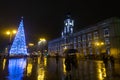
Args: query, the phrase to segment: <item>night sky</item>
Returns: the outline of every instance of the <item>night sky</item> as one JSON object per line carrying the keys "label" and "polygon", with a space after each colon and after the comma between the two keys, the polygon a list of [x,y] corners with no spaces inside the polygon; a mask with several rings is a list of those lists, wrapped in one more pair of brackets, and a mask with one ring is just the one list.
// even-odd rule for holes
{"label": "night sky", "polygon": [[27,43],[32,42],[36,43],[39,39],[41,37],[45,37],[48,41],[59,37],[61,36],[61,30],[62,30],[64,25],[63,22],[67,14],[71,14],[72,17],[75,21],[75,28],[82,28],[86,26],[92,25],[98,22],[111,17],[120,17],[120,12],[119,2],[115,2],[118,0],[113,0],[115,1],[113,3],[112,0],[72,0],[37,0],[39,1],[33,0],[0,0],[0,47],[3,46],[1,47],[5,46],[8,40],[8,35],[7,37],[4,33],[7,29],[11,29],[13,28],[17,29],[22,15],[24,18],[24,26],[26,35],[26,39]]}

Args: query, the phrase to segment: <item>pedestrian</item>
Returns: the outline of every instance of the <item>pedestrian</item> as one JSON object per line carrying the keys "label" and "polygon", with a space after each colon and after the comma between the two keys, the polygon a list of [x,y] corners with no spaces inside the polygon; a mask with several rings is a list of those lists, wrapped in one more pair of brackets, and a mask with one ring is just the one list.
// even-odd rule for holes
{"label": "pedestrian", "polygon": [[72,66],[71,61],[71,56],[70,55],[66,55],[65,57],[65,61],[66,71],[67,72],[66,75],[65,80],[72,80],[71,77],[71,66],[72,68],[71,64]]}
{"label": "pedestrian", "polygon": [[108,63],[108,59],[107,55],[103,55],[103,61],[106,65]]}
{"label": "pedestrian", "polygon": [[74,68],[77,69],[78,64],[77,63],[77,59],[76,54],[72,55],[71,56],[71,63]]}
{"label": "pedestrian", "polygon": [[71,71],[71,59],[69,55],[66,55],[65,60],[66,71],[69,72]]}
{"label": "pedestrian", "polygon": [[77,67],[78,67],[76,54],[72,54],[74,55],[66,55],[65,59],[66,71],[69,71],[73,68],[77,69]]}

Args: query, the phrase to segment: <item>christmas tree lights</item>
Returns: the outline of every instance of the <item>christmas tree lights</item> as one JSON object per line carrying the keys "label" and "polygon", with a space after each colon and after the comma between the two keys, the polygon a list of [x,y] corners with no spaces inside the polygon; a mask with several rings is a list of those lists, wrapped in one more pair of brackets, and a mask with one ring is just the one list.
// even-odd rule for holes
{"label": "christmas tree lights", "polygon": [[23,22],[23,18],[22,18],[20,23],[19,26],[18,31],[16,35],[10,50],[9,54],[12,55],[27,55],[28,54],[27,51],[25,38],[24,27]]}

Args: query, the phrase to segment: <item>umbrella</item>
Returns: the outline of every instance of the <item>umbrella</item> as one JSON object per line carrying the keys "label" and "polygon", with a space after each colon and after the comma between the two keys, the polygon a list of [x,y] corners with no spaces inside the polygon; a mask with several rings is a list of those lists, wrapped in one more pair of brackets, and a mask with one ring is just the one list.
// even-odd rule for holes
{"label": "umbrella", "polygon": [[73,54],[77,52],[79,52],[75,49],[66,49],[64,52],[64,53],[69,54]]}

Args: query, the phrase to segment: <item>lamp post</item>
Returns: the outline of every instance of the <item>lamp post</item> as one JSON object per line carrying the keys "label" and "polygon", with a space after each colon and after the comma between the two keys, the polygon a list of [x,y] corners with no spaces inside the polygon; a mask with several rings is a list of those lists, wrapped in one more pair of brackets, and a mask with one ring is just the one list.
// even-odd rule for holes
{"label": "lamp post", "polygon": [[95,42],[95,46],[98,50],[98,53],[101,53],[102,46],[104,45],[104,42],[98,41],[100,42]]}
{"label": "lamp post", "polygon": [[5,33],[9,36],[9,39],[8,50],[7,52],[10,50],[12,38],[14,34],[16,34],[17,31],[15,30],[9,30]]}
{"label": "lamp post", "polygon": [[[28,46],[29,48],[32,48],[34,47],[34,43],[29,43]],[[31,53],[31,49],[30,50]]]}
{"label": "lamp post", "polygon": [[6,34],[9,35],[9,41],[11,44],[11,40],[14,33],[15,35],[17,31],[15,30],[11,30],[13,31],[7,31]]}
{"label": "lamp post", "polygon": [[28,46],[28,50],[30,55],[32,55],[35,48],[35,44],[33,43],[29,43]]}
{"label": "lamp post", "polygon": [[46,43],[46,39],[44,38],[40,38],[38,42],[38,45],[40,49],[42,55],[43,55]]}

